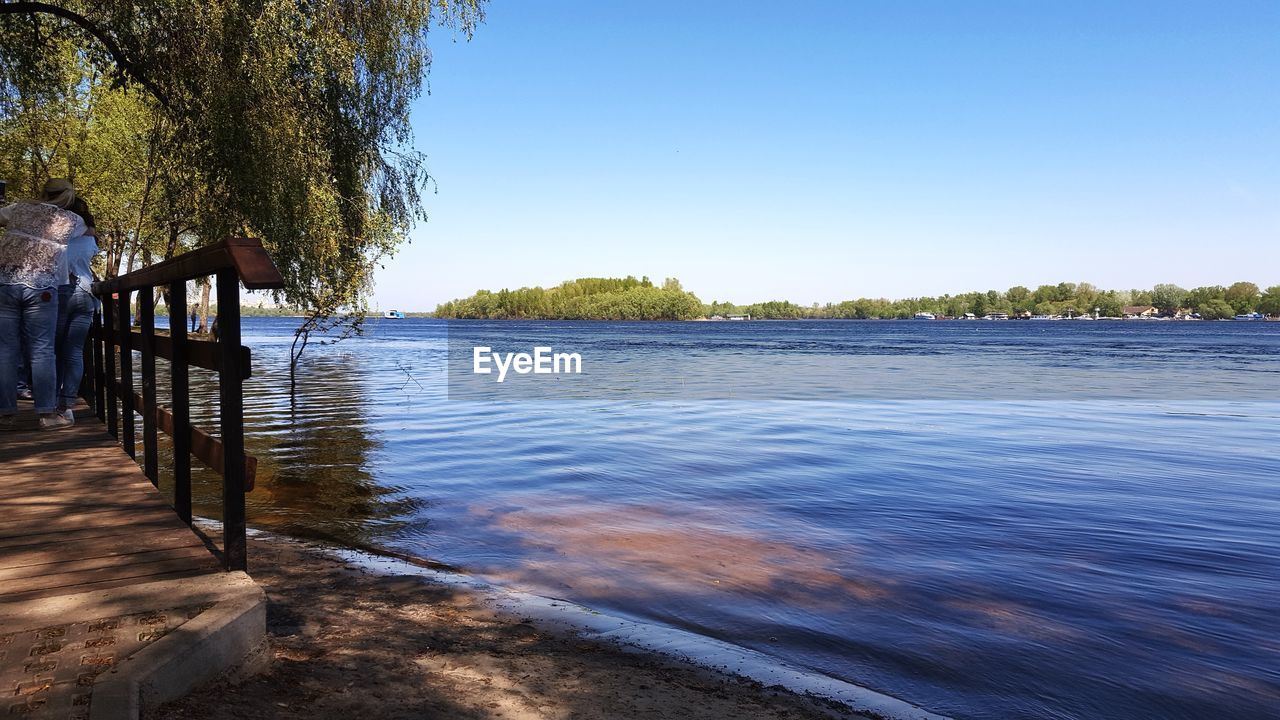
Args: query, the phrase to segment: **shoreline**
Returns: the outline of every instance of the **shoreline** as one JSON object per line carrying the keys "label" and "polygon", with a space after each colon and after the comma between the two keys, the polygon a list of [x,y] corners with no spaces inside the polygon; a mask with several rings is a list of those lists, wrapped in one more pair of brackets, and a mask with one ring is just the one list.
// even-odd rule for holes
{"label": "shoreline", "polygon": [[346,713],[384,717],[471,717],[540,718],[680,717],[684,720],[719,718],[862,718],[946,720],[902,701],[825,676],[792,668],[764,655],[693,633],[601,614],[571,602],[509,590],[422,562],[251,530],[249,571],[269,595],[268,628],[275,660],[262,675],[241,680],[222,679],[158,710],[152,717],[162,720],[182,718],[297,717]]}

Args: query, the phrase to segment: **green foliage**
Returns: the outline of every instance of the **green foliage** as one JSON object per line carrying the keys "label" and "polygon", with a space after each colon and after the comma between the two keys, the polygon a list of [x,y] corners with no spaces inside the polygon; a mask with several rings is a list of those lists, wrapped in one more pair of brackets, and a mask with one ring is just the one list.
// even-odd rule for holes
{"label": "green foliage", "polygon": [[346,316],[350,329],[359,329],[375,267],[404,240],[413,221],[424,218],[419,191],[428,181],[423,156],[413,149],[408,114],[430,62],[426,31],[440,24],[469,35],[483,16],[483,0],[65,0],[56,6],[0,2],[0,172],[29,191],[51,175],[71,175],[95,204],[125,206],[110,230],[120,252],[109,252],[108,270],[140,253],[143,264],[186,247],[215,242],[233,234],[261,237],[287,283],[275,300],[308,309],[301,336],[329,326],[331,318]]}
{"label": "green foliage", "polygon": [[[744,306],[720,301],[703,307],[705,317],[748,313],[759,319],[833,318],[838,319],[909,319],[922,310],[946,317],[963,317],[967,312],[979,317],[991,313],[1005,313],[1009,315],[1066,315],[1097,314],[1103,317],[1119,317],[1126,305],[1155,305],[1163,315],[1171,316],[1179,310],[1199,309],[1212,300],[1224,300],[1228,290],[1219,286],[1186,290],[1172,284],[1158,285],[1154,290],[1103,291],[1090,283],[1062,283],[1058,285],[1044,285],[1033,291],[1018,285],[1003,293],[992,291],[893,300],[864,298],[820,306],[804,307],[783,300]],[[1280,314],[1280,286],[1268,290],[1255,304],[1260,311]],[[1253,284],[1237,283],[1240,287]]]}
{"label": "green foliage", "polygon": [[1215,298],[1208,300],[1199,306],[1197,310],[1203,319],[1210,320],[1214,320],[1231,318],[1236,313],[1233,307],[1224,300]]}
{"label": "green foliage", "polygon": [[538,287],[493,292],[482,290],[472,296],[442,304],[436,310],[435,317],[458,319],[571,319],[610,320],[686,320],[701,316],[703,306],[696,296],[682,290],[678,280],[669,277],[661,288],[655,287],[646,277],[639,280],[629,276],[625,278],[584,278],[566,282],[549,289]]}
{"label": "green foliage", "polygon": [[1204,310],[1209,303],[1216,300],[1222,301],[1225,297],[1226,288],[1220,286],[1203,286],[1192,289],[1188,292],[1186,303],[1196,312],[1204,316]]}
{"label": "green foliage", "polygon": [[[1255,297],[1247,310],[1239,310],[1226,300],[1230,289],[1219,286],[1202,287],[1189,291],[1172,284],[1157,285],[1153,290],[1104,291],[1089,283],[1046,285],[1033,291],[1018,285],[1006,292],[990,291],[895,300],[866,298],[806,306],[782,300],[742,305],[720,300],[693,308],[696,298],[672,278],[665,281],[662,288],[656,288],[646,279],[628,279],[588,278],[567,282],[551,289],[531,288],[494,292],[480,291],[471,297],[446,303],[438,307],[436,316],[452,318],[627,319],[679,319],[739,315],[765,320],[823,319],[909,319],[922,310],[944,317],[963,317],[967,312],[979,317],[993,312],[1012,316],[1097,314],[1103,317],[1120,317],[1126,305],[1154,305],[1166,316],[1191,308],[1210,318],[1227,317],[1254,310],[1280,316],[1280,286],[1271,287],[1259,297],[1252,283],[1235,283],[1239,297]],[[663,305],[658,298],[677,299],[676,306]]]}
{"label": "green foliage", "polygon": [[1236,313],[1241,314],[1254,312],[1260,297],[1260,291],[1256,284],[1249,282],[1236,282],[1226,289],[1223,299],[1232,306]]}
{"label": "green foliage", "polygon": [[1280,285],[1268,287],[1261,297],[1257,304],[1257,311],[1271,316],[1280,317]]}
{"label": "green foliage", "polygon": [[1188,291],[1174,284],[1157,284],[1151,292],[1151,300],[1149,304],[1155,307],[1163,314],[1170,314],[1185,306],[1188,295]]}

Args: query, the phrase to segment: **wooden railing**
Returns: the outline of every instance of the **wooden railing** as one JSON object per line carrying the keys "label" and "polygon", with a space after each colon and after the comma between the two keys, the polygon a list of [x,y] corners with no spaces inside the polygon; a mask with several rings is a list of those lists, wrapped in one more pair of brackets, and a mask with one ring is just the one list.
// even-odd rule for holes
{"label": "wooden railing", "polygon": [[[253,488],[257,462],[244,451],[243,382],[251,376],[250,350],[241,345],[240,289],[270,289],[283,287],[282,277],[257,239],[234,238],[113,279],[93,284],[93,292],[103,304],[90,335],[89,374],[97,414],[131,458],[136,456],[136,414],[142,418],[143,472],[158,487],[157,435],[162,431],[173,439],[174,509],[185,523],[192,523],[191,455],[195,456],[222,477],[223,564],[229,571],[246,569],[245,493]],[[215,276],[218,309],[216,341],[190,340],[187,331],[187,281]],[[210,370],[218,374],[220,433],[216,435],[190,425],[189,365]],[[169,335],[156,335],[153,296],[156,287],[168,289]],[[170,407],[161,407],[156,400],[156,357],[170,361]],[[134,389],[134,351],[140,354],[142,392]],[[132,329],[130,308],[135,292],[138,296],[138,329]]]}

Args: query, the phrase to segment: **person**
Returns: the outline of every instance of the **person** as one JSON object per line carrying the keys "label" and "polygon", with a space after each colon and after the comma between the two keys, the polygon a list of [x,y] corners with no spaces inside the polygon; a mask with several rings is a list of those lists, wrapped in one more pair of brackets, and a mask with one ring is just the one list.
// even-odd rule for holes
{"label": "person", "polygon": [[67,247],[67,261],[70,281],[59,288],[59,319],[55,346],[57,362],[58,412],[68,421],[74,423],[74,414],[84,369],[84,344],[99,303],[90,290],[94,278],[90,263],[98,251],[94,218],[87,203],[81,198],[77,198],[71,209],[83,219],[86,227],[84,234],[69,241]]}
{"label": "person", "polygon": [[26,342],[32,377],[31,389],[40,429],[58,429],[71,425],[57,410],[55,339],[58,316],[57,289],[69,280],[66,251],[68,241],[85,233],[85,224],[80,216],[69,210],[76,198],[75,188],[67,179],[52,179],[46,183],[39,199],[19,202],[0,208],[0,226],[5,227],[0,239],[0,429],[16,428],[18,354],[22,341]]}
{"label": "person", "polygon": [[193,303],[191,306],[190,312],[191,332],[195,332],[199,316],[198,309],[198,305]]}

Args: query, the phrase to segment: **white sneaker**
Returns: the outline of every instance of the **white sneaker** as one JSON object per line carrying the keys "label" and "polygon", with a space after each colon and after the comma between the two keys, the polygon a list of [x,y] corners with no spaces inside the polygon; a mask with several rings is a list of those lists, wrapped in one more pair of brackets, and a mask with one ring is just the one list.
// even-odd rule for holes
{"label": "white sneaker", "polygon": [[69,421],[71,424],[75,424],[75,417],[73,409],[67,408],[60,413],[62,417]]}
{"label": "white sneaker", "polygon": [[39,421],[39,428],[42,430],[54,430],[66,428],[72,426],[75,421],[69,420],[63,415],[56,413],[41,414]]}

